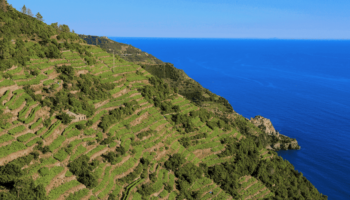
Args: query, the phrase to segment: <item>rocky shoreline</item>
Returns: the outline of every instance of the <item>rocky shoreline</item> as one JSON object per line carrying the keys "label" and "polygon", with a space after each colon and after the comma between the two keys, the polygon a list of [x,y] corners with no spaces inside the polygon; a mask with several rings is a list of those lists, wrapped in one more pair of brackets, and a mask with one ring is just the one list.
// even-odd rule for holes
{"label": "rocky shoreline", "polygon": [[277,131],[275,129],[270,120],[261,116],[254,116],[256,117],[250,119],[249,121],[265,133],[266,133],[267,136],[271,138],[271,143],[265,148],[270,149],[275,151],[282,150],[287,150],[291,149],[298,150],[302,148],[298,144],[297,140],[281,134]]}

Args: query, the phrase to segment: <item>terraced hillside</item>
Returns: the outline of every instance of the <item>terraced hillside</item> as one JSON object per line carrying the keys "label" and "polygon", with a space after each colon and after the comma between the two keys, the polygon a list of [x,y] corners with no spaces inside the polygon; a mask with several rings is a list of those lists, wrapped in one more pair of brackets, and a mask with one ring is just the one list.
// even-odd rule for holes
{"label": "terraced hillside", "polygon": [[113,53],[118,56],[128,61],[130,61],[139,64],[159,64],[163,63],[163,62],[152,55],[130,45],[121,43],[111,40],[105,36],[103,37],[87,35],[80,34],[79,37],[86,41],[89,44],[97,45],[103,49],[104,49],[109,53]]}
{"label": "terraced hillside", "polygon": [[[173,87],[175,91],[197,106],[207,110],[213,113],[217,117],[224,121],[228,121],[235,124],[240,127],[241,132],[250,135],[262,135],[265,145],[274,150],[285,149],[298,149],[300,148],[296,140],[280,134],[273,129],[275,133],[274,133],[264,125],[272,126],[271,121],[260,116],[256,116],[253,122],[249,123],[241,117],[233,109],[229,102],[224,98],[217,95],[206,89],[197,82],[189,77],[184,71],[176,68],[170,63],[164,63],[157,59],[156,61],[150,62],[142,62],[139,60],[144,60],[151,55],[147,54],[132,46],[119,43],[105,37],[78,35],[89,44],[97,45],[108,52],[118,52],[120,53],[115,56],[121,56],[125,60],[139,64],[144,69],[151,74],[161,79],[166,83]],[[127,48],[139,53],[132,54],[132,56],[125,56],[119,52],[125,49]],[[260,120],[267,122],[261,125],[255,121]],[[251,126],[252,123],[258,127]]]}
{"label": "terraced hillside", "polygon": [[[153,76],[139,65],[116,57],[93,45],[88,45],[75,34],[70,32],[68,26],[55,24],[49,25],[19,12],[8,5],[6,10],[0,10],[2,24],[0,37],[3,50],[1,59],[0,96],[0,199],[85,199],[129,199],[266,199],[326,199],[301,173],[297,172],[291,164],[280,157],[274,152],[266,149],[266,142],[260,130],[238,114],[235,123],[195,105],[158,77]],[[7,49],[10,53],[4,56]]]}

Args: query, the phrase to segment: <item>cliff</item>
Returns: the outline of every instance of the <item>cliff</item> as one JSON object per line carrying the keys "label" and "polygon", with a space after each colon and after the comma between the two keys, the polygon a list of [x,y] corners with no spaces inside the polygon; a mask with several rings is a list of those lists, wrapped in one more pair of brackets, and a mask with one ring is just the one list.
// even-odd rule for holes
{"label": "cliff", "polygon": [[300,149],[300,147],[296,139],[288,138],[290,137],[281,134],[277,131],[275,129],[270,120],[261,116],[254,116],[256,117],[250,119],[249,121],[257,127],[263,132],[272,137],[271,144],[270,144],[266,147],[277,151],[283,149],[283,150],[294,149]]}

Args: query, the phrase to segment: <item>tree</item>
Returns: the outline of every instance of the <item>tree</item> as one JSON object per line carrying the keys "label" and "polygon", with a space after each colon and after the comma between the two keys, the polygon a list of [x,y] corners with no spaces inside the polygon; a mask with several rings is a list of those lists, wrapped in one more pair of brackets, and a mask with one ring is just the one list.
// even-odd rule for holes
{"label": "tree", "polygon": [[60,32],[64,32],[69,33],[70,31],[69,26],[64,24],[63,25],[59,25],[59,27],[58,27]]}
{"label": "tree", "polygon": [[59,118],[63,123],[67,125],[68,124],[72,121],[72,119],[68,114],[64,113],[62,113],[62,114],[57,116],[58,120]]}
{"label": "tree", "polygon": [[25,14],[27,13],[27,10],[25,4],[22,8],[22,13]]}
{"label": "tree", "polygon": [[33,17],[33,14],[31,10],[29,9],[27,9],[27,15],[28,15],[32,17]]}
{"label": "tree", "polygon": [[0,9],[4,11],[5,13],[7,10],[7,4],[6,0],[0,0]]}
{"label": "tree", "polygon": [[38,12],[36,15],[36,17],[38,20],[43,22],[44,21],[42,15]]}

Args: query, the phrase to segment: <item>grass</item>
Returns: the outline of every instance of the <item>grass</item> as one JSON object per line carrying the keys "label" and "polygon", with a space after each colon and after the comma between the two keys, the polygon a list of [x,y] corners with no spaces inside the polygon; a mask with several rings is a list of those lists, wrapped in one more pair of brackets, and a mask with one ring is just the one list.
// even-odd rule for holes
{"label": "grass", "polygon": [[97,193],[95,192],[99,191],[104,188],[107,183],[109,180],[110,175],[109,175],[111,167],[112,166],[109,166],[105,168],[105,172],[103,176],[101,183],[100,181],[99,183],[92,191],[93,193]]}
{"label": "grass", "polygon": [[2,158],[10,154],[21,150],[25,150],[26,148],[26,146],[24,144],[17,141],[15,141],[10,144],[5,146],[0,147],[0,158]]}
{"label": "grass", "polygon": [[0,83],[0,87],[4,87],[8,86],[15,85],[15,82],[14,81],[9,79],[4,79],[6,80],[2,80]]}
{"label": "grass", "polygon": [[90,157],[94,154],[102,150],[108,146],[105,145],[100,145],[90,151],[86,154],[89,158]]}
{"label": "grass", "polygon": [[5,135],[0,136],[0,143],[3,143],[14,139],[14,137],[8,134],[3,134]]}
{"label": "grass", "polygon": [[10,70],[5,73],[7,73],[13,75],[21,72],[23,69],[22,67],[17,67],[16,69]]}
{"label": "grass", "polygon": [[59,198],[60,196],[61,195],[66,191],[72,188],[81,184],[82,183],[80,183],[76,180],[72,180],[72,181],[65,183],[53,189],[49,192],[48,198],[51,200],[53,200]]}
{"label": "grass", "polygon": [[45,86],[47,86],[55,82],[53,81],[55,80],[50,79],[43,82],[44,87]]}
{"label": "grass", "polygon": [[27,81],[23,81],[17,82],[18,87],[19,86],[30,85],[36,85],[40,84],[40,81],[48,78],[48,77],[42,74],[39,74],[39,75],[32,79]]}
{"label": "grass", "polygon": [[52,125],[51,125],[49,129],[46,133],[41,136],[43,139],[44,139],[50,136],[61,123],[61,121],[59,120],[57,121]]}
{"label": "grass", "polygon": [[93,117],[92,122],[95,123],[104,115],[109,112],[105,110],[103,110],[101,111]]}
{"label": "grass", "polygon": [[37,142],[42,140],[42,139],[38,137],[39,138],[35,138],[27,143],[26,146],[26,147],[30,147],[37,143]]}
{"label": "grass", "polygon": [[8,132],[10,135],[14,135],[21,132],[25,130],[27,128],[23,125],[19,125],[21,126],[18,126],[8,131]]}
{"label": "grass", "polygon": [[64,136],[61,135],[57,137],[49,146],[50,151],[52,152],[56,149],[60,147],[61,145],[65,140],[66,139],[65,136]]}
{"label": "grass", "polygon": [[38,135],[40,135],[46,128],[47,127],[43,127],[37,131],[36,132],[35,134]]}
{"label": "grass", "polygon": [[18,118],[23,118],[29,110],[30,106],[31,106],[37,103],[38,102],[32,101],[28,103],[18,114]]}
{"label": "grass", "polygon": [[[8,90],[1,96],[0,100],[0,104],[2,104],[3,101],[8,98],[9,94],[10,94],[10,90]],[[0,84],[2,83],[1,81]]]}
{"label": "grass", "polygon": [[30,126],[30,129],[34,129],[42,123],[42,118],[39,118],[37,121]]}
{"label": "grass", "polygon": [[67,137],[68,138],[69,138],[80,135],[81,132],[77,129],[73,129],[75,130],[72,130],[65,134]]}
{"label": "grass", "polygon": [[54,69],[49,69],[51,70],[46,70],[44,73],[47,75],[52,74],[50,73],[54,72]]}
{"label": "grass", "polygon": [[35,183],[38,184],[43,184],[45,188],[49,184],[54,177],[64,170],[64,168],[60,166],[56,166],[52,167],[49,171],[48,174],[45,175],[40,177],[37,179],[36,179]]}
{"label": "grass", "polygon": [[81,199],[86,196],[88,195],[89,191],[89,190],[85,188],[83,189],[78,191],[70,194],[66,199],[67,200],[77,200]]}
{"label": "grass", "polygon": [[33,109],[32,110],[29,115],[27,119],[24,120],[25,125],[26,124],[30,123],[34,120],[35,116],[35,113],[42,108],[41,107],[39,104],[38,106]]}
{"label": "grass", "polygon": [[35,136],[33,133],[28,133],[26,134],[21,136],[17,138],[17,141],[22,142],[26,142],[31,139],[31,138]]}
{"label": "grass", "polygon": [[81,145],[79,146],[78,147],[75,152],[70,158],[70,162],[71,161],[73,160],[81,154],[85,152],[87,149]]}
{"label": "grass", "polygon": [[61,162],[67,158],[68,154],[64,149],[60,149],[57,153],[55,153],[53,157],[58,160],[61,161]]}

